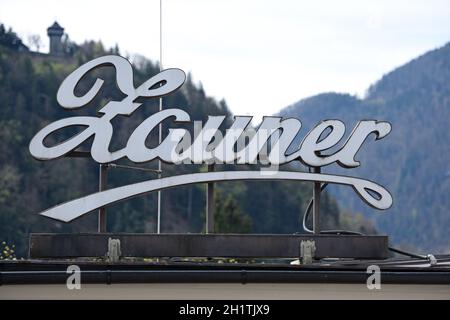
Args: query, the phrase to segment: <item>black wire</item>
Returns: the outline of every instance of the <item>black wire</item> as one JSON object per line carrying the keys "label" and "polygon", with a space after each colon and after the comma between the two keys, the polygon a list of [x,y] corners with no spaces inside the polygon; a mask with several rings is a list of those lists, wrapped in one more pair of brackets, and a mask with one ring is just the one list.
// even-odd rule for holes
{"label": "black wire", "polygon": [[[314,203],[314,199],[315,198],[311,197],[310,201],[303,215],[303,230],[308,232],[309,233],[314,233],[312,229],[311,231],[306,225],[306,223],[311,211],[313,203]],[[328,183],[322,183],[321,186],[320,191],[322,192],[328,185]],[[300,224],[300,221],[299,222]]]}
{"label": "black wire", "polygon": [[112,163],[111,163],[107,165],[112,168],[126,169],[130,169],[143,171],[155,173],[161,173],[160,170],[153,169],[141,167],[135,166],[123,165]]}
{"label": "black wire", "polygon": [[398,254],[399,254],[412,257],[415,258],[427,260],[429,260],[429,258],[427,256],[423,255],[421,255],[404,251],[396,248],[390,247],[388,247],[389,250]]}
{"label": "black wire", "polygon": [[356,231],[342,230],[324,230],[319,232],[321,233],[319,234],[329,234],[346,235],[358,235],[362,236],[365,234]]}

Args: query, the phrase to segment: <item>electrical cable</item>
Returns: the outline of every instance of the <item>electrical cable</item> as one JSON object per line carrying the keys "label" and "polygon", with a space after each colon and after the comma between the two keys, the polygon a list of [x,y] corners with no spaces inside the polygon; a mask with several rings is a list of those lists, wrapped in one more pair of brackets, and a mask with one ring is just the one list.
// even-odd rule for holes
{"label": "electrical cable", "polygon": [[[313,230],[309,229],[306,224],[306,222],[308,218],[311,211],[312,207],[314,203],[314,198],[312,197],[309,202],[304,214],[303,215],[303,229],[309,233],[313,233]],[[327,187],[328,183],[322,183],[321,186],[320,190],[321,192]]]}
{"label": "electrical cable", "polygon": [[161,173],[161,171],[159,170],[146,168],[134,166],[125,165],[121,165],[113,163],[110,163],[106,166],[113,168],[128,169],[144,171],[148,172],[157,173]]}
{"label": "electrical cable", "polygon": [[412,253],[401,250],[396,248],[390,247],[388,247],[389,250],[395,253],[407,256],[409,256],[413,258],[415,258],[427,260],[429,259],[428,256]]}

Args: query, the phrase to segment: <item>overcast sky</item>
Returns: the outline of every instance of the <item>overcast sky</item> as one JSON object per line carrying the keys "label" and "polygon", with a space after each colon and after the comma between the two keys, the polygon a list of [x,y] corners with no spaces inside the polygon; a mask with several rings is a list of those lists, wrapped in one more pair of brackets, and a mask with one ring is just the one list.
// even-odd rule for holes
{"label": "overcast sky", "polygon": [[[270,115],[302,98],[328,91],[346,92],[362,96],[369,85],[394,68],[427,51],[443,45],[450,40],[450,1],[446,0],[376,0],[372,1],[350,0],[331,1],[317,0],[312,1],[194,0],[163,0],[163,67],[176,67],[192,72],[195,81],[201,81],[207,93],[219,99],[225,98],[234,114],[255,115],[257,119],[263,115]],[[81,42],[87,39],[100,40],[108,47],[118,43],[122,53],[138,53],[155,60],[159,59],[159,0],[129,0],[125,1],[81,0],[74,1],[34,0],[0,0],[0,21],[14,29],[27,42],[28,35],[39,33],[45,42],[44,52],[48,50],[46,28],[56,20],[63,26],[73,41]]]}

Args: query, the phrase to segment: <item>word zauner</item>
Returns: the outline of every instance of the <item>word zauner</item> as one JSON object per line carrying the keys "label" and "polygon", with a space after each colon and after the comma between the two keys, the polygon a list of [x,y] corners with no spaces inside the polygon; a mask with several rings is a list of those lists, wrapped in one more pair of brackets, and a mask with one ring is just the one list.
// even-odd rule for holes
{"label": "word zauner", "polygon": [[[98,77],[89,90],[82,96],[75,95],[75,89],[84,76],[96,68],[111,65],[115,67],[117,86],[125,96],[122,100],[109,102],[99,110],[101,117],[79,116],[65,118],[51,123],[38,132],[30,142],[30,153],[38,160],[49,160],[61,157],[76,149],[88,139],[93,138],[90,154],[97,163],[110,163],[126,157],[137,164],[159,159],[170,164],[191,163],[231,163],[252,165],[264,158],[265,164],[280,165],[297,160],[310,167],[320,167],[335,163],[347,168],[354,168],[361,164],[354,158],[369,135],[374,134],[377,140],[384,138],[391,130],[391,126],[387,121],[363,120],[356,125],[344,143],[345,124],[338,120],[324,120],[306,134],[298,146],[294,146],[294,139],[301,130],[301,121],[295,118],[265,117],[256,131],[250,125],[252,116],[235,116],[233,122],[222,137],[220,129],[226,116],[210,116],[192,139],[188,130],[175,126],[182,123],[192,123],[190,115],[180,108],[168,108],[151,115],[137,126],[122,149],[111,151],[110,146],[114,128],[111,122],[118,115],[129,116],[141,107],[144,99],[157,98],[171,94],[182,86],[186,78],[185,73],[179,69],[167,69],[152,77],[136,88],[133,83],[133,69],[128,60],[119,56],[108,55],[93,60],[79,67],[63,81],[57,93],[57,101],[63,108],[70,109],[80,108],[91,102],[100,92],[104,81]],[[108,204],[156,190],[191,183],[248,179],[252,180],[267,179],[317,181],[350,185],[369,204],[379,209],[386,209],[392,205],[392,197],[384,188],[370,181],[343,176],[301,172],[274,171],[270,176],[253,171],[200,173],[163,178],[111,189],[59,205],[40,214],[64,221],[70,221],[83,214]],[[47,146],[44,140],[64,127],[83,126],[83,131],[56,145]],[[173,126],[158,146],[149,149],[145,143],[150,133],[156,130],[163,121],[173,121]]]}

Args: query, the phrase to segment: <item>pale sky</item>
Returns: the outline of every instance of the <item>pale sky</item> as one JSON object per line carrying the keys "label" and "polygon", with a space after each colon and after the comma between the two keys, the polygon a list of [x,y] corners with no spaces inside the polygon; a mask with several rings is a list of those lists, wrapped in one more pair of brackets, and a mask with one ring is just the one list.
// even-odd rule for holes
{"label": "pale sky", "polygon": [[[219,99],[225,98],[233,113],[241,115],[254,115],[256,122],[262,115],[270,115],[301,99],[318,93],[332,91],[363,95],[368,86],[387,72],[432,49],[442,46],[450,40],[450,0],[377,0],[371,1],[351,0],[329,1],[321,0],[307,1],[221,0],[163,0],[163,67],[176,67],[192,72],[195,81],[201,81],[207,93]],[[42,0],[0,0],[0,21],[17,32],[27,42],[29,34],[40,34],[45,43],[44,51],[48,51],[47,27],[57,20],[73,40],[79,43],[87,39],[101,40],[108,48],[118,43],[123,54],[140,54],[155,60],[159,60],[159,0],[141,1],[137,0],[117,1],[89,0],[66,1]]]}

